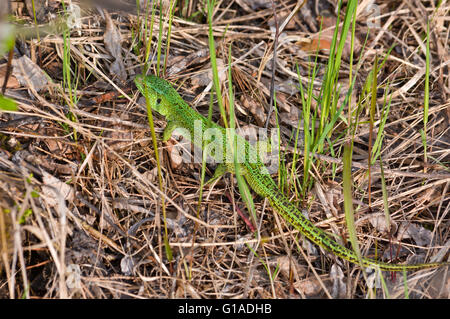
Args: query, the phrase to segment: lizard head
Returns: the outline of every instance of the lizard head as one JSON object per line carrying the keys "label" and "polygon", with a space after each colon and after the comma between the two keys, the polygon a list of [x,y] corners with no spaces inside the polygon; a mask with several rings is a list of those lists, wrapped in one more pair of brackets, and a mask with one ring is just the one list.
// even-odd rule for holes
{"label": "lizard head", "polygon": [[152,109],[164,116],[170,115],[170,109],[174,103],[170,103],[170,99],[175,93],[177,96],[177,92],[173,88],[168,82],[153,75],[138,75],[135,79],[135,83],[140,92],[149,100]]}

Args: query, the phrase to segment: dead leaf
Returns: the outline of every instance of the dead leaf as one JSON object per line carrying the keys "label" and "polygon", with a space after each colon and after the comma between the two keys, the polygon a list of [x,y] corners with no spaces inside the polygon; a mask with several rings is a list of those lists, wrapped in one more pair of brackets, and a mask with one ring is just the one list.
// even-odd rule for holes
{"label": "dead leaf", "polygon": [[447,271],[443,268],[436,272],[436,273],[433,277],[430,282],[430,284],[427,288],[427,294],[429,294],[432,299],[437,299],[439,298],[444,299],[448,299],[450,296],[450,276],[447,269]]}
{"label": "dead leaf", "polygon": [[240,99],[243,107],[249,111],[254,117],[257,123],[260,127],[264,126],[266,120],[266,116],[264,108],[262,106],[249,96],[245,94],[243,94]]}
{"label": "dead leaf", "polygon": [[[16,89],[20,87],[20,84],[16,77],[12,74],[11,74],[8,80],[6,88],[9,89]],[[6,64],[4,64],[0,66],[0,87],[3,87],[3,84],[5,79],[6,71],[7,67]]]}
{"label": "dead leaf", "polygon": [[280,272],[285,278],[289,279],[291,276],[291,272],[296,272],[298,277],[304,277],[307,273],[306,269],[302,266],[295,260],[286,256],[281,256],[277,258],[277,264],[279,267]]}
{"label": "dead leaf", "polygon": [[136,263],[133,257],[128,255],[126,255],[121,259],[120,264],[121,270],[123,274],[129,276],[133,274],[133,270]]}
{"label": "dead leaf", "polygon": [[52,207],[59,206],[60,202],[66,200],[70,202],[74,200],[74,192],[71,186],[61,181],[55,177],[44,171],[43,176],[43,182],[44,186],[42,188],[42,196],[45,200],[48,205]]}
{"label": "dead leaf", "polygon": [[157,173],[157,167],[155,167],[151,170],[147,171],[143,173],[143,177],[147,180],[151,182],[155,182],[156,181]]}
{"label": "dead leaf", "polygon": [[[332,14],[327,13],[322,15],[323,23],[323,27],[324,31],[314,34],[311,38],[309,42],[301,43],[300,44],[301,49],[306,52],[310,53],[314,53],[318,50],[328,54],[330,52],[334,31],[334,27],[332,27],[336,25],[336,17]],[[351,34],[349,33],[345,42],[344,49],[343,48],[342,58],[345,59],[350,56],[351,48]],[[354,41],[354,54],[358,54],[361,49],[361,44],[357,36],[355,36]]]}
{"label": "dead leaf", "polygon": [[51,154],[56,154],[60,153],[62,149],[60,141],[59,141],[56,139],[45,139],[47,140],[43,141],[47,146],[48,150]]}
{"label": "dead leaf", "polygon": [[427,247],[431,244],[432,236],[432,232],[422,226],[410,223],[402,223],[398,231],[398,241],[409,238],[412,238],[416,244],[420,246]]}
{"label": "dead leaf", "polygon": [[[280,114],[280,118],[282,122],[291,126],[297,129],[299,126],[299,120],[301,116],[300,112],[297,108],[293,107],[292,107],[290,112],[281,112]],[[303,120],[301,120],[300,123],[300,129],[303,129]],[[303,133],[301,133],[302,135],[302,141],[303,139]]]}
{"label": "dead leaf", "polygon": [[[375,288],[380,289],[382,285],[381,284],[380,272],[376,271],[373,271],[369,273],[367,277],[367,286],[371,289]],[[367,272],[372,270],[369,269],[365,270],[367,271]]]}
{"label": "dead leaf", "polygon": [[384,214],[375,214],[369,217],[369,221],[371,224],[378,232],[383,233],[389,233],[389,231],[393,234],[395,233],[398,227],[396,223],[392,220],[391,221],[390,229],[388,229],[388,226]]}
{"label": "dead leaf", "polygon": [[[195,87],[199,87],[197,86],[203,87],[209,85],[213,80],[213,76],[211,67],[209,65],[206,70],[192,77],[192,86]],[[217,68],[219,77],[219,81],[220,83],[224,83],[225,82],[227,78],[226,67],[224,63],[221,59],[217,59]]]}
{"label": "dead leaf", "polygon": [[40,67],[36,64],[29,58],[24,55],[18,58],[14,58],[12,62],[13,70],[12,74],[16,77],[21,85],[27,87],[31,86],[31,87],[38,92],[43,89],[47,87],[48,82],[47,77]]}
{"label": "dead leaf", "polygon": [[[323,206],[325,213],[328,218],[338,217],[340,209],[339,204],[339,198],[342,198],[342,189],[337,183],[331,182],[327,182],[326,188],[322,188],[322,186],[318,183],[315,184],[314,189],[317,197]],[[339,228],[333,220],[329,224],[334,234],[338,235],[338,243],[343,244],[340,234]]]}
{"label": "dead leaf", "polygon": [[195,64],[201,63],[208,59],[209,57],[209,49],[203,48],[205,49],[198,50],[185,57],[181,56],[174,57],[173,59],[169,59],[171,64],[167,71],[168,75],[181,73],[183,71],[187,69],[190,65]]}
{"label": "dead leaf", "polygon": [[331,296],[334,298],[346,298],[347,292],[347,287],[344,281],[345,277],[345,276],[341,268],[335,264],[333,264],[331,268],[330,275],[332,282]]}
{"label": "dead leaf", "polygon": [[317,297],[321,294],[322,288],[319,282],[316,278],[310,277],[310,278],[297,282],[294,283],[294,288],[299,291],[303,293],[306,297],[308,297],[312,298]]}
{"label": "dead leaf", "polygon": [[119,80],[124,81],[127,79],[127,75],[122,57],[122,46],[121,48],[122,38],[120,32],[115,25],[109,14],[104,9],[106,24],[106,28],[104,36],[104,42],[106,50],[110,53],[114,60],[111,64],[110,69],[110,74],[118,78]]}
{"label": "dead leaf", "polygon": [[317,52],[317,50],[321,51],[325,51],[329,52],[331,47],[331,43],[332,43],[331,39],[329,38],[324,37],[322,33],[322,35],[319,39],[319,37],[315,37],[313,38],[309,41],[300,43],[300,49],[304,51],[309,53],[313,53]]}

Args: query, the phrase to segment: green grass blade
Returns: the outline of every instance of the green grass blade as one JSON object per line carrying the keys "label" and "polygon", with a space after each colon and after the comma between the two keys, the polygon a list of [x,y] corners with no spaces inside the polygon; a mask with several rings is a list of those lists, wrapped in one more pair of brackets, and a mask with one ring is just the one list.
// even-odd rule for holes
{"label": "green grass blade", "polygon": [[376,109],[377,92],[377,88],[378,60],[378,55],[375,55],[375,58],[372,75],[372,83],[371,98],[371,102],[369,110],[369,129],[368,152],[368,193],[368,201],[369,209],[371,209],[371,167],[372,159],[371,161],[372,153],[373,133],[374,121]]}
{"label": "green grass blade", "polygon": [[426,47],[426,53],[425,51],[426,59],[425,85],[424,92],[424,108],[423,121],[424,125],[423,130],[421,130],[422,141],[424,149],[424,157],[425,171],[428,160],[427,151],[427,141],[426,137],[427,133],[427,128],[429,108],[429,88],[430,66],[430,40],[429,42],[430,36],[430,22],[431,21],[427,20],[427,24]]}
{"label": "green grass blade", "polygon": [[214,4],[215,1],[211,0],[207,0],[208,29],[208,41],[210,53],[210,58],[213,75],[213,79],[214,89],[218,102],[220,112],[225,128],[228,128],[228,123],[225,110],[223,103],[221,88],[220,83],[218,72],[216,52],[213,33],[212,24]]}
{"label": "green grass blade", "polygon": [[356,233],[356,229],[354,221],[354,213],[352,193],[351,163],[352,161],[352,147],[350,142],[348,142],[344,145],[343,164],[343,186],[344,206],[346,223],[349,234],[349,239],[351,243],[353,249],[358,258],[360,265],[362,265],[361,255]]}
{"label": "green grass blade", "polygon": [[388,200],[388,195],[385,178],[384,174],[383,163],[380,155],[379,160],[379,161],[381,176],[381,181],[382,191],[383,203],[385,219],[386,224],[388,233],[390,234],[391,226],[391,225]]}
{"label": "green grass blade", "polygon": [[[157,164],[157,168],[159,187],[162,193],[164,189],[163,184],[161,167],[158,148],[155,130],[154,126],[154,122],[151,105],[150,96],[146,90],[144,96],[146,100],[147,113],[148,121],[151,133],[153,145],[155,153],[155,159]],[[166,214],[165,204],[165,200],[164,195],[161,199],[161,203],[163,215],[164,233],[163,239],[166,253],[168,261],[171,262],[173,258],[173,256],[170,245],[168,239],[167,221]],[[144,89],[147,90],[147,86],[144,86]]]}
{"label": "green grass blade", "polygon": [[[151,10],[152,10],[151,14],[150,29],[149,31],[150,33],[147,39],[146,43],[146,47],[144,63],[144,74],[147,74],[148,68],[148,61],[150,56],[152,39],[153,35],[154,24],[156,8],[155,3],[156,5],[156,0],[152,0],[152,6]],[[146,13],[146,26],[145,26],[147,33],[147,22],[148,16]]]}
{"label": "green grass blade", "polygon": [[233,152],[234,166],[235,170],[235,174],[238,186],[241,196],[250,212],[253,219],[255,225],[257,225],[256,211],[253,199],[249,188],[240,171],[242,166],[238,162],[238,155],[236,150],[238,149],[237,142],[237,135],[235,129],[235,116],[234,95],[232,83],[231,62],[231,58],[232,54],[231,49],[231,43],[229,47],[228,62],[228,79],[229,99],[230,113],[231,143],[232,147],[229,148]]}
{"label": "green grass blade", "polygon": [[[202,152],[202,156],[201,175],[200,184],[199,197],[197,209],[197,217],[199,217],[200,212],[203,193],[204,181],[205,177],[206,169],[207,152]],[[210,94],[210,99],[208,115],[208,128],[211,127],[212,120],[213,104],[213,94]],[[205,150],[205,146],[207,142],[206,139],[203,139],[203,143],[202,150]]]}
{"label": "green grass blade", "polygon": [[157,70],[156,72],[157,76],[160,76],[160,71],[161,53],[162,47],[163,27],[163,14],[162,9],[163,5],[162,4],[162,0],[160,0],[159,5],[160,3],[159,10],[159,31],[157,47]]}
{"label": "green grass blade", "polygon": [[[232,134],[227,134],[227,141],[231,147],[227,148],[231,150],[233,154],[235,169],[235,174],[239,189],[241,195],[255,221],[256,221],[256,213],[252,196],[246,183],[240,172],[241,168],[237,161],[237,153],[233,150],[237,149],[236,141],[237,137],[234,128],[235,128],[234,115],[234,103],[231,73],[231,48],[230,46],[228,73],[230,109],[230,124],[231,130],[227,130]],[[214,1],[208,0],[207,3],[208,27],[208,40],[210,51],[210,58],[213,76],[214,90],[216,94],[221,115],[226,130],[229,127],[223,102],[218,72],[217,62],[213,32],[212,27],[213,17]]]}
{"label": "green grass blade", "polygon": [[388,103],[386,104],[387,95],[389,94],[389,81],[387,84],[387,89],[385,92],[384,100],[381,118],[377,133],[376,139],[373,145],[372,152],[372,162],[370,163],[374,164],[378,158],[381,151],[382,143],[384,135],[384,130],[388,115],[390,110],[392,98],[392,94],[388,95],[390,96]]}
{"label": "green grass blade", "polygon": [[404,293],[405,299],[409,299],[409,291],[407,283],[407,273],[405,269],[403,271],[403,277],[404,289]]}
{"label": "green grass blade", "polygon": [[17,104],[14,100],[7,98],[0,94],[0,112],[1,110],[6,111],[16,111],[17,109]]}
{"label": "green grass blade", "polygon": [[173,15],[173,9],[175,5],[175,2],[172,0],[170,0],[169,9],[169,17],[168,28],[166,44],[166,50],[164,62],[163,73],[164,74],[166,73],[166,69],[167,61],[169,55],[170,45],[171,34]]}

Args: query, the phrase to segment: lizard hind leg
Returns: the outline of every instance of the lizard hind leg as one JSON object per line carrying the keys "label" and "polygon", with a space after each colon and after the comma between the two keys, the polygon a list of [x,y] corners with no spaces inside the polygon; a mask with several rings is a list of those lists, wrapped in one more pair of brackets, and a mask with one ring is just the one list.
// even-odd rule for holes
{"label": "lizard hind leg", "polygon": [[226,164],[222,163],[219,163],[213,175],[205,184],[206,185],[210,185],[221,178],[224,175],[228,172],[231,172],[229,168]]}
{"label": "lizard hind leg", "polygon": [[[236,174],[234,163],[231,164],[221,163],[216,167],[216,169],[212,177],[205,184],[205,185],[209,185],[220,179],[220,178],[228,172],[232,174]],[[247,176],[246,171],[244,167],[243,166],[239,166],[239,172],[241,176]]]}

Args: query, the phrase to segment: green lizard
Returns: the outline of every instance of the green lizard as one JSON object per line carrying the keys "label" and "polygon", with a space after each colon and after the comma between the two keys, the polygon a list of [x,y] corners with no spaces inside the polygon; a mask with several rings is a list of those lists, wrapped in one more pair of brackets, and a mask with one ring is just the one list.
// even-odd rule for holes
{"label": "green lizard", "polygon": [[[261,161],[255,148],[241,137],[237,136],[237,144],[244,145],[244,152],[239,152],[238,162],[240,166],[240,171],[252,189],[259,195],[268,199],[272,207],[287,221],[304,235],[309,240],[337,256],[356,264],[360,264],[354,251],[339,244],[323,230],[317,227],[303,215],[301,211],[283,195]],[[190,107],[167,81],[152,75],[146,76],[140,75],[135,78],[136,86],[147,99],[153,109],[165,117],[168,122],[162,140],[167,141],[171,136],[174,129],[180,127],[188,131],[191,137],[194,136],[195,122],[201,124],[201,133],[205,133],[208,128],[213,128],[219,131],[223,137],[221,141],[224,150],[228,149],[225,129],[214,123],[209,123],[208,119],[203,116]],[[392,271],[415,270],[449,265],[449,262],[404,265],[387,263],[368,258],[362,257],[361,262],[364,267],[379,268],[386,271]],[[234,172],[234,161],[227,158],[224,164],[218,166],[213,179],[220,177],[224,172]],[[226,150],[223,154],[217,153],[211,155],[215,160],[223,163],[225,157],[229,156]],[[202,148],[202,142],[191,139],[195,146]]]}

